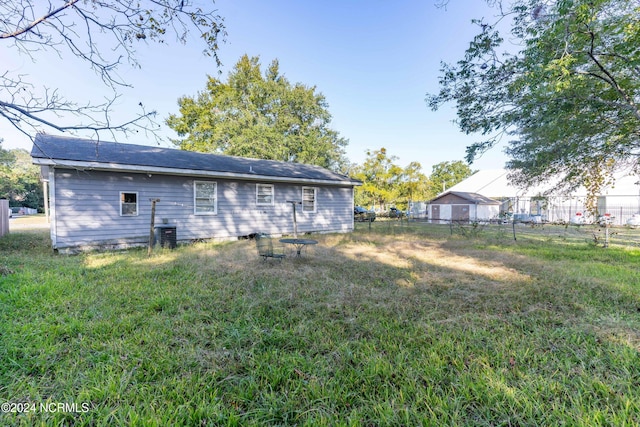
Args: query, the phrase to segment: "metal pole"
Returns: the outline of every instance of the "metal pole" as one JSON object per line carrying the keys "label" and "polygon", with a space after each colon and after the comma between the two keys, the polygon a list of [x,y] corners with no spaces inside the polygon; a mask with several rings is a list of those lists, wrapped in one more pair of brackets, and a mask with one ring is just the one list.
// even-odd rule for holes
{"label": "metal pole", "polygon": [[296,203],[292,203],[293,209],[293,213],[294,231],[294,238],[298,239],[297,238],[297,227],[296,208]]}
{"label": "metal pole", "polygon": [[296,206],[297,204],[301,204],[301,202],[293,201],[287,201],[287,203],[291,203],[293,208],[293,212],[294,232],[294,238],[298,239],[297,238],[297,225],[296,210]]}
{"label": "metal pole", "polygon": [[160,201],[160,199],[148,199],[152,202],[151,210],[150,231],[148,247],[148,256],[150,256],[152,252],[152,249],[154,237],[155,212],[156,208],[156,203]]}

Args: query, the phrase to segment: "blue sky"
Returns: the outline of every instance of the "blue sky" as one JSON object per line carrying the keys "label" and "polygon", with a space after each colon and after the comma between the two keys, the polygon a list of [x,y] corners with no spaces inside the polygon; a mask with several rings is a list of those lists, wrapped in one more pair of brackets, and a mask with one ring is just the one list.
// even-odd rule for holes
{"label": "blue sky", "polygon": [[[219,74],[223,80],[241,55],[260,56],[263,66],[278,58],[281,72],[291,81],[313,86],[326,97],[333,118],[332,127],[349,140],[347,155],[352,162],[362,163],[367,149],[374,150],[385,147],[388,153],[398,157],[397,163],[403,167],[412,161],[419,161],[428,175],[433,165],[445,161],[463,160],[466,147],[478,137],[462,135],[451,121],[456,118],[452,105],[434,113],[426,105],[425,94],[437,92],[440,61],[454,62],[461,58],[476,29],[471,23],[472,18],[490,18],[493,14],[484,1],[451,0],[445,9],[433,5],[438,0],[384,1],[329,0],[321,2],[286,0],[217,0],[216,7],[227,25],[228,37],[218,53],[224,65],[219,71],[213,60],[201,55],[201,46],[194,42],[184,46],[171,41],[168,46],[149,45],[138,49],[142,70],[121,68],[120,75],[135,86],[124,91],[116,105],[118,116],[126,117],[137,111],[138,102],[158,112],[160,121],[178,111],[177,98],[184,95],[194,95],[205,87],[206,76]],[[60,59],[44,55],[38,56],[36,64],[5,49],[0,54],[10,70],[28,74],[38,82],[51,87],[60,87],[62,93],[77,101],[101,99],[109,94],[91,72],[71,58]],[[0,120],[0,138],[4,139],[3,148],[30,148],[30,140],[16,133]],[[501,168],[506,158],[498,147],[471,165],[475,169]],[[143,134],[123,142],[152,143]],[[168,137],[176,137],[164,124],[162,133]],[[167,140],[162,146],[171,146]]]}

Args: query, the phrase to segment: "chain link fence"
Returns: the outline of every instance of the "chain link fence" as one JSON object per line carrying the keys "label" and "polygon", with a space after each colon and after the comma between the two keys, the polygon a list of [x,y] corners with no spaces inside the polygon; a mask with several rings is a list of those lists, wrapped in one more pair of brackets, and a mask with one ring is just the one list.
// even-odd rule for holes
{"label": "chain link fence", "polygon": [[608,246],[640,247],[640,228],[616,225],[614,221],[609,224],[561,224],[503,221],[446,221],[441,220],[437,223],[432,223],[424,219],[409,218],[400,220],[380,220],[373,223],[355,223],[355,230],[374,230],[382,232],[415,232],[434,237],[493,238],[502,241],[531,239],[545,241],[561,241]]}

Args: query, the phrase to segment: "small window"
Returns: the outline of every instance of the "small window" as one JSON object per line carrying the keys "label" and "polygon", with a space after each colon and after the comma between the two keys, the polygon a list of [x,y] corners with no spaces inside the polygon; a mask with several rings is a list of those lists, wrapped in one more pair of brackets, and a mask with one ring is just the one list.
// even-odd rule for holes
{"label": "small window", "polygon": [[194,181],[194,213],[204,215],[212,215],[217,213],[217,182],[198,181]]}
{"label": "small window", "polygon": [[120,216],[138,216],[138,192],[120,192]]}
{"label": "small window", "polygon": [[317,188],[303,187],[302,192],[302,208],[303,212],[316,212],[316,198]]}
{"label": "small window", "polygon": [[257,184],[256,189],[256,205],[260,206],[269,205],[274,205],[274,186],[265,184]]}

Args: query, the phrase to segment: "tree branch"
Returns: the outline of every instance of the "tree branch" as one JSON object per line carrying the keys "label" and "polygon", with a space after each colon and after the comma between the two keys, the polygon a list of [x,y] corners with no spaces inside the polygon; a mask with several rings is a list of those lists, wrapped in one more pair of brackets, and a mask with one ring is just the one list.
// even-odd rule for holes
{"label": "tree branch", "polygon": [[35,20],[25,27],[17,30],[11,33],[0,34],[0,39],[15,38],[23,34],[32,30],[37,26],[51,17],[56,15],[62,11],[72,6],[80,0],[70,0],[62,6],[54,10]]}
{"label": "tree branch", "polygon": [[[39,91],[21,75],[12,77],[9,70],[0,75],[0,119],[5,119],[24,134],[30,136],[44,128],[59,131],[128,132],[142,130],[150,132],[157,138],[157,124],[152,121],[153,113],[144,113],[122,123],[111,123],[113,101],[119,97],[119,88],[131,86],[117,72],[122,65],[139,67],[136,49],[140,41],[152,41],[162,44],[167,36],[174,34],[180,43],[186,43],[188,34],[194,32],[205,45],[205,53],[214,57],[219,65],[217,53],[219,38],[225,38],[223,19],[213,10],[205,10],[194,5],[194,0],[93,0],[56,0],[60,7],[55,8],[52,0],[18,0],[0,1],[0,42],[5,42],[9,48],[27,55],[35,62],[40,52],[53,52],[62,61],[75,57],[102,80],[102,84],[113,91],[113,97],[106,102],[79,104],[67,100],[45,87]],[[69,120],[73,115],[81,123],[71,124]]]}
{"label": "tree branch", "polygon": [[616,79],[602,63],[598,59],[594,54],[595,48],[595,34],[589,29],[590,43],[590,48],[586,53],[596,66],[606,77],[600,76],[594,73],[585,73],[597,77],[609,84],[625,101],[628,107],[632,112],[636,118],[640,121],[640,111],[634,101],[622,88],[618,83]]}

